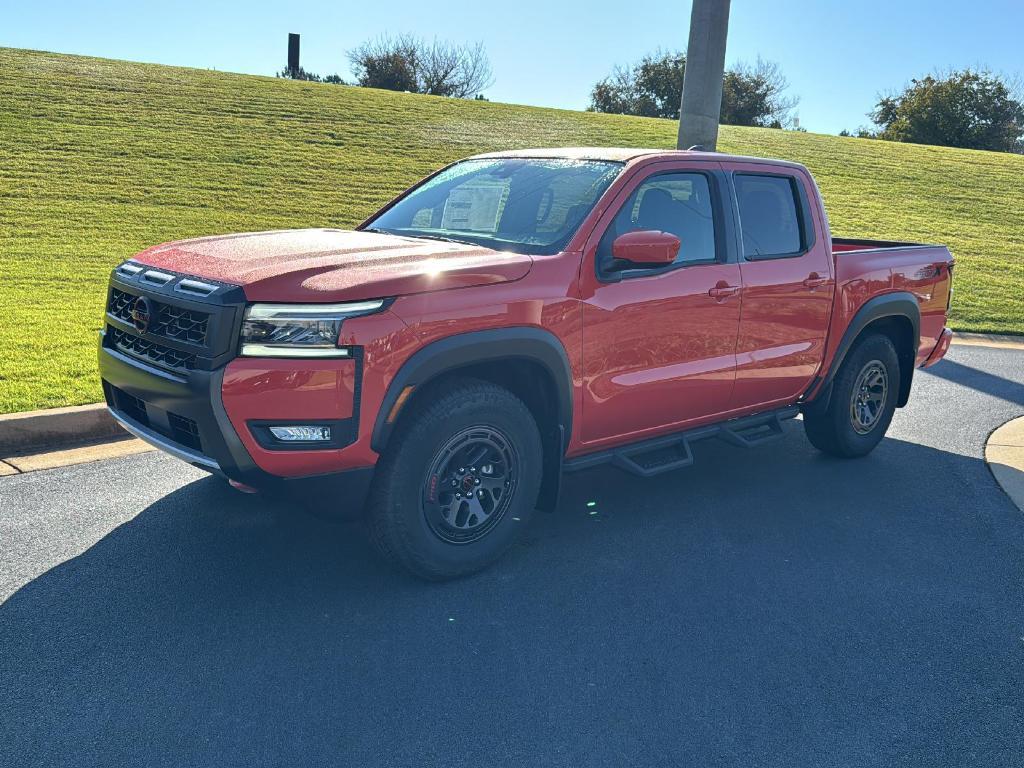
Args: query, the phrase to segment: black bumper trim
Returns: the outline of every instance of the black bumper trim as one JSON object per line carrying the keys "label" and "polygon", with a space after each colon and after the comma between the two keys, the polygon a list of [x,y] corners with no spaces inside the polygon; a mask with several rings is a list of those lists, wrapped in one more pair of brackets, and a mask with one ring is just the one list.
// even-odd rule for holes
{"label": "black bumper trim", "polygon": [[[146,365],[103,344],[102,333],[99,348],[99,369],[108,406],[113,417],[131,433],[161,450],[205,471],[263,490],[291,493],[315,490],[321,494],[318,498],[345,498],[347,508],[361,508],[369,491],[374,472],[373,466],[303,477],[288,478],[270,474],[257,466],[239,437],[226,412],[221,397],[224,369],[190,371],[187,376],[175,375]],[[193,450],[174,439],[170,422],[176,415],[196,422],[201,450]],[[145,403],[145,415],[151,424],[144,424],[118,407],[115,388]]]}
{"label": "black bumper trim", "polygon": [[[349,510],[361,512],[369,495],[375,467],[365,467],[306,477],[288,478],[274,476],[257,469],[262,476],[256,479],[250,474],[246,484],[258,489],[290,497],[296,493],[304,495],[312,501],[320,502],[324,499],[344,499]],[[163,452],[201,469],[226,479],[232,479],[222,471],[216,461],[202,454],[190,450],[165,438],[128,417],[108,407],[113,418],[127,431]]]}
{"label": "black bumper trim", "polygon": [[171,441],[158,433],[144,426],[138,422],[108,406],[108,410],[112,416],[124,429],[138,438],[164,452],[188,463],[215,474],[224,475],[220,467],[215,460]]}
{"label": "black bumper trim", "polygon": [[[175,375],[146,365],[103,344],[101,339],[99,350],[99,369],[108,406],[119,420],[127,420],[136,430],[145,431],[141,438],[172,454],[206,458],[205,462],[184,458],[187,462],[208,470],[210,464],[216,465],[221,475],[254,486],[271,475],[258,468],[240,440],[223,407],[220,395],[224,370],[192,371],[186,376]],[[171,421],[176,417],[183,417],[197,424],[200,451],[193,450],[175,439]],[[138,414],[130,414],[119,408],[115,389],[144,402],[148,423],[142,423]]]}

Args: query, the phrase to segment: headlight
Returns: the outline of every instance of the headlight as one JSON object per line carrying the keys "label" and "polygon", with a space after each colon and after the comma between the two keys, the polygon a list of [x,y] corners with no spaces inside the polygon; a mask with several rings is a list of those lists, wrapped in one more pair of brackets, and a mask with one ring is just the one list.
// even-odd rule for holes
{"label": "headlight", "polygon": [[244,356],[325,358],[348,357],[349,350],[337,346],[343,319],[374,313],[384,307],[384,299],[361,302],[338,304],[253,304],[247,308],[242,325],[240,354]]}

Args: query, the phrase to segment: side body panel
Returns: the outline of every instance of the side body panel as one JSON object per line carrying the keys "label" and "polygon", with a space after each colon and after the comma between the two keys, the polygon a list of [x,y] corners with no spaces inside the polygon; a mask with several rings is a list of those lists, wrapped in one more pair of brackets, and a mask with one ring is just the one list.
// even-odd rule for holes
{"label": "side body panel", "polygon": [[[580,254],[569,251],[558,255],[534,257],[534,265],[528,276],[520,282],[402,297],[390,308],[405,324],[404,342],[377,358],[377,369],[371,373],[368,361],[362,410],[366,430],[366,448],[372,451],[371,431],[387,392],[397,373],[419,350],[426,349],[436,342],[482,331],[505,330],[514,335],[519,328],[535,332],[540,331],[559,346],[559,353],[567,363],[571,404],[571,432],[564,437],[569,444],[578,437],[580,425],[580,396],[582,380],[582,332],[580,303],[575,296],[575,284],[579,266]],[[551,370],[552,376],[559,379],[566,375],[560,370]],[[516,357],[520,352],[510,347],[507,351],[509,357]],[[495,352],[500,356],[506,353],[499,346]],[[360,320],[371,321],[372,316]]]}
{"label": "side body panel", "polygon": [[945,246],[902,246],[842,252],[835,255],[837,291],[833,324],[826,349],[824,371],[829,371],[839,363],[836,358],[844,333],[863,306],[874,297],[897,292],[905,292],[914,297],[920,310],[920,328],[914,364],[919,367],[927,360],[942,337],[947,317],[947,306],[952,286],[953,257]]}
{"label": "side body panel", "polygon": [[[643,181],[656,174],[701,172],[721,177],[719,163],[675,161],[640,165],[606,208],[590,234],[582,258],[580,280],[583,320],[583,373],[581,449],[592,449],[608,444],[638,439],[645,435],[727,411],[735,372],[735,347],[740,311],[738,295],[715,298],[708,293],[717,287],[740,287],[739,266],[727,257],[716,263],[696,263],[607,283],[597,275],[596,262],[599,241],[624,202]],[[732,232],[724,220],[729,215],[726,200],[716,202],[722,219],[716,234],[724,258],[730,253],[725,245]],[[715,186],[724,192],[719,178]]]}
{"label": "side body panel", "polygon": [[[731,402],[732,409],[794,402],[806,389],[819,370],[823,359],[832,311],[835,281],[827,227],[819,209],[817,191],[809,174],[799,168],[786,168],[756,163],[724,162],[727,172],[792,177],[801,186],[809,221],[806,250],[794,256],[770,257],[754,260],[741,257],[740,266],[743,281],[742,312],[737,349],[737,374]],[[738,227],[742,244],[742,227]]]}

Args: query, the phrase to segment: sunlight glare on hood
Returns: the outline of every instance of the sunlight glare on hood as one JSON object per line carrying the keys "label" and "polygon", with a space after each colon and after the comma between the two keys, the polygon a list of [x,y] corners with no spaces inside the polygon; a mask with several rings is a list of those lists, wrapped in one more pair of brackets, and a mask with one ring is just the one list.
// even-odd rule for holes
{"label": "sunlight glare on hood", "polygon": [[445,264],[439,260],[433,260],[427,264],[427,265],[424,269],[424,274],[430,277],[436,277],[446,270]]}

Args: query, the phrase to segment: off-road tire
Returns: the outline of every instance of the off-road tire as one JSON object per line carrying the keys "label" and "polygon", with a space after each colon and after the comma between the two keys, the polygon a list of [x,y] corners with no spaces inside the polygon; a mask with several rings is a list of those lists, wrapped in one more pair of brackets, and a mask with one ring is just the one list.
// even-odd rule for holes
{"label": "off-road tire", "polygon": [[[872,334],[861,338],[849,352],[834,380],[828,406],[824,408],[812,404],[804,411],[804,426],[807,437],[814,446],[825,453],[844,458],[862,457],[872,451],[885,435],[894,414],[900,387],[900,365],[894,345],[886,335]],[[858,416],[856,397],[876,397],[881,384],[865,388],[866,380],[881,382],[884,377],[884,400],[873,418]],[[869,407],[859,413],[871,415],[874,411]]]}
{"label": "off-road tire", "polygon": [[[464,378],[449,380],[422,393],[408,413],[404,413],[378,463],[367,506],[367,525],[369,538],[384,558],[418,577],[440,582],[477,572],[495,561],[506,551],[531,518],[537,500],[542,474],[542,443],[532,413],[518,397],[502,387],[480,380]],[[437,515],[430,516],[431,480],[441,474],[433,472],[453,439],[473,429],[487,430],[505,440],[517,459],[507,501],[498,519],[478,539],[454,542],[442,538],[448,531],[437,532]]]}

